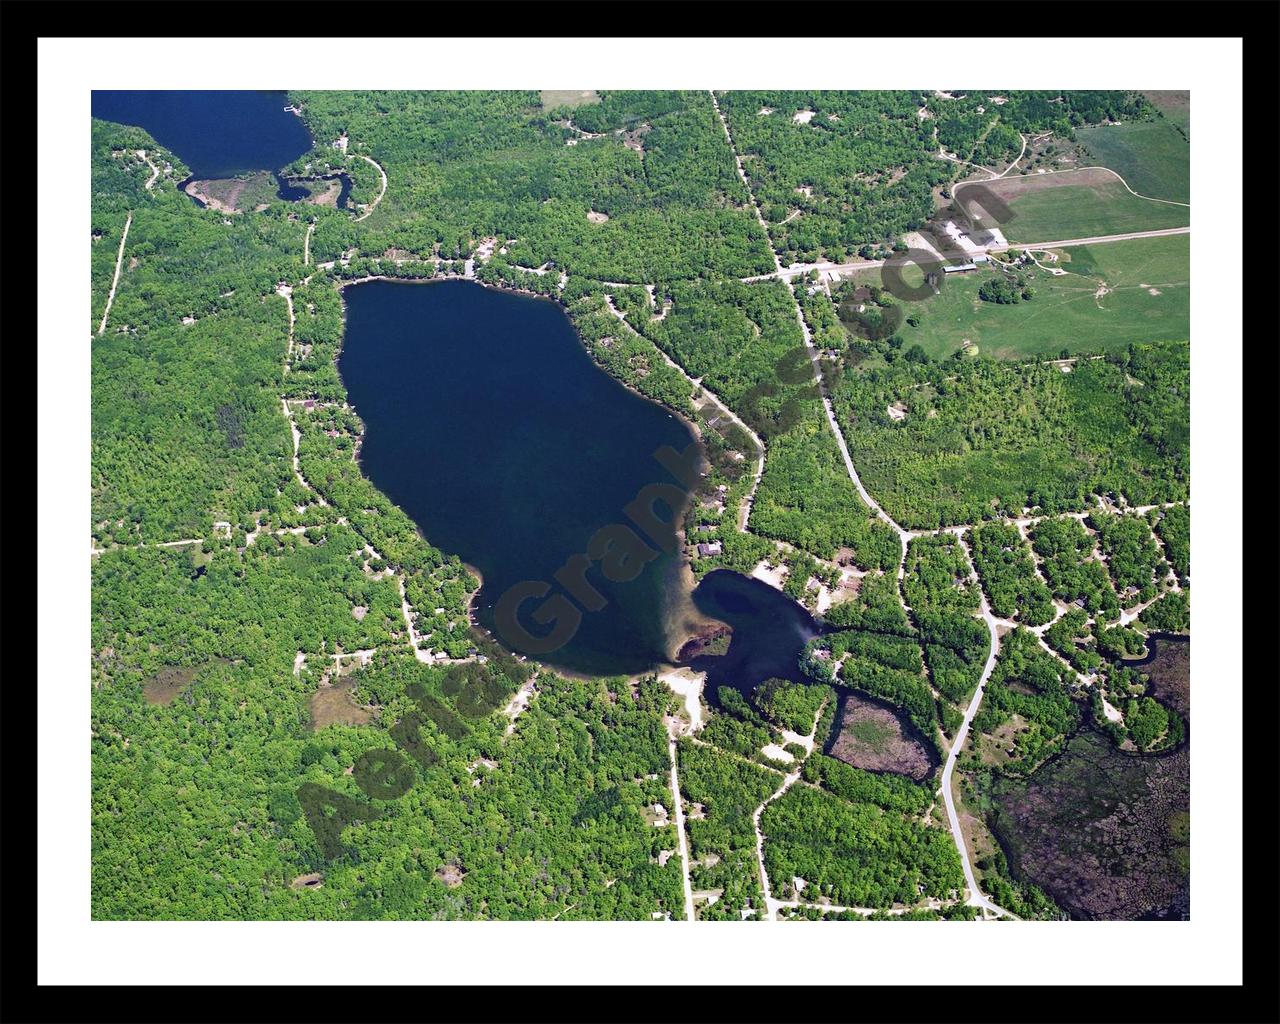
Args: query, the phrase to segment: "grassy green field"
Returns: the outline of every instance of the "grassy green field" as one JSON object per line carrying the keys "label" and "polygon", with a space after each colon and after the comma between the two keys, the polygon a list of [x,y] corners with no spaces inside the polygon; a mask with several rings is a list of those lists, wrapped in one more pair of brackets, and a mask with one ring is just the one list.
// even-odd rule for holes
{"label": "grassy green field", "polygon": [[1005,226],[1005,235],[1011,243],[1030,243],[1118,234],[1185,226],[1189,224],[1188,208],[1139,198],[1129,193],[1120,181],[1112,181],[1088,185],[1065,184],[1017,195],[1008,204],[1015,218]]}
{"label": "grassy green field", "polygon": [[1188,91],[1147,90],[1145,95],[1161,112],[1165,118],[1181,131],[1189,140],[1190,115],[1190,96]]}
{"label": "grassy green field", "polygon": [[1185,203],[1190,201],[1189,163],[1190,147],[1186,140],[1168,120],[1078,129],[1077,138],[1098,164],[1109,168],[1120,174],[1134,191],[1151,197]]}
{"label": "grassy green field", "polygon": [[594,90],[542,90],[540,94],[541,103],[544,110],[554,109],[561,106],[576,107],[599,102],[599,97]]}
{"label": "grassy green field", "polygon": [[[991,268],[945,278],[941,292],[924,301],[904,304],[905,315],[919,317],[919,327],[903,326],[900,332],[907,346],[919,343],[931,359],[942,359],[961,349],[966,338],[984,355],[999,359],[1054,358],[1062,352],[1122,350],[1134,342],[1185,340],[1189,337],[1189,235],[1140,239],[1058,250],[1058,266],[1069,273],[1055,276],[1037,267],[1023,268],[1036,295],[1031,300],[1005,306],[979,300],[977,291],[983,282],[1005,272]],[[880,285],[879,271],[867,271],[858,279],[863,283]],[[1109,291],[1099,298],[1095,294],[1103,284]]]}

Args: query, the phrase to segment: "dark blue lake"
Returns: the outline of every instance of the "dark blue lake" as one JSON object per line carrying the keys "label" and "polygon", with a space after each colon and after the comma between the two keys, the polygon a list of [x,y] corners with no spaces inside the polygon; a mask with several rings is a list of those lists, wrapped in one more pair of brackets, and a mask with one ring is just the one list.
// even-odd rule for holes
{"label": "dark blue lake", "polygon": [[[458,281],[415,285],[376,281],[346,288],[347,320],[340,369],[351,400],[367,426],[360,457],[365,474],[412,517],[430,543],[475,567],[485,581],[475,604],[476,620],[509,646],[566,670],[592,674],[633,674],[672,660],[685,640],[712,619],[732,625],[735,634],[727,655],[695,659],[709,674],[709,689],[732,684],[745,692],[772,675],[796,679],[798,652],[817,629],[803,608],[768,586],[727,571],[712,573],[697,589],[681,555],[660,551],[633,580],[606,580],[596,560],[583,570],[585,582],[569,587],[555,575],[605,526],[634,524],[624,511],[647,484],[678,482],[653,456],[664,445],[683,452],[695,440],[687,424],[629,390],[594,365],[558,304]],[[196,178],[215,178],[284,167],[313,146],[303,121],[288,110],[284,91],[94,91],[93,116],[142,127],[186,163]],[[545,583],[546,595],[522,602],[518,621],[534,637],[559,627],[550,614],[558,608],[561,620],[582,615],[569,640],[550,652],[534,649],[498,626],[497,602],[513,585]],[[308,182],[280,182],[280,198],[303,199]],[[605,606],[594,610],[590,590],[600,593]],[[351,186],[344,177],[340,206]]]}
{"label": "dark blue lake", "polygon": [[799,666],[800,655],[808,641],[821,632],[820,626],[801,605],[766,583],[728,570],[715,570],[704,576],[691,597],[700,615],[728,624],[733,630],[728,650],[722,655],[696,655],[687,662],[694,669],[707,672],[705,695],[714,706],[718,704],[716,693],[720,686],[729,686],[749,696],[760,682],[776,677],[800,682],[807,681]]}
{"label": "dark blue lake", "polygon": [[[586,552],[593,533],[612,524],[634,525],[624,510],[647,484],[678,482],[654,457],[664,444],[682,452],[695,441],[687,424],[625,388],[593,363],[561,308],[552,302],[454,281],[427,284],[365,283],[346,288],[346,332],[339,366],[352,403],[367,427],[360,460],[365,474],[412,517],[430,543],[475,567],[485,581],[475,603],[477,621],[509,646],[567,670],[591,674],[638,673],[670,658],[688,627],[688,589],[681,557],[663,552],[646,564],[636,579],[606,580],[595,560],[585,571],[586,581],[605,598],[605,607],[595,611],[574,600],[582,618],[571,638],[555,651],[538,652],[501,625],[494,606],[510,587],[527,581],[544,584],[547,592],[520,605],[518,622],[534,636],[545,635],[560,623],[533,621],[545,599],[574,592],[555,576],[572,556]],[[576,615],[557,602],[562,622]],[[656,514],[670,519],[670,509],[659,502]]]}
{"label": "dark blue lake", "polygon": [[92,116],[143,128],[182,160],[196,178],[223,178],[254,170],[275,170],[288,164],[312,148],[312,140],[301,118],[284,109],[289,102],[284,91],[220,90],[95,90],[92,95]]}

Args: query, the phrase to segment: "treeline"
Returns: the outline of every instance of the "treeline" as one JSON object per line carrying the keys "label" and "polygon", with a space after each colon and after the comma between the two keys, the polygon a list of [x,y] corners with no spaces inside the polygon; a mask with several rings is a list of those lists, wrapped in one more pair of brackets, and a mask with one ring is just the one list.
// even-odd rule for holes
{"label": "treeline", "polygon": [[922,817],[932,804],[934,796],[928,787],[913,782],[904,776],[863,770],[826,755],[816,754],[805,762],[802,773],[804,779],[822,787],[836,796],[853,803],[867,803],[911,817]]}
{"label": "treeline", "polygon": [[1008,90],[997,96],[958,93],[942,98],[929,91],[729,91],[718,96],[744,167],[784,261],[813,261],[822,256],[841,263],[857,255],[868,257],[926,221],[934,209],[933,189],[951,182],[963,168],[938,156],[940,146],[971,162],[994,166],[1008,164],[1021,150],[1020,132],[1070,134],[1074,126],[1154,116],[1154,110],[1139,92]]}
{"label": "treeline", "polygon": [[757,864],[752,817],[756,808],[778,788],[782,777],[766,769],[748,764],[725,753],[684,738],[678,742],[679,774],[691,857],[690,880],[695,891],[721,890],[716,902],[698,908],[699,920],[742,920],[744,910],[748,916],[760,918],[765,908]]}
{"label": "treeline", "polygon": [[[792,786],[783,796],[765,806],[760,825],[765,835],[764,858],[774,892],[783,898],[813,899],[822,896],[837,904],[858,907],[888,908],[896,904],[914,904],[927,899],[950,900],[963,889],[964,881],[958,852],[948,833],[868,803],[851,803],[823,791],[805,786]],[[804,879],[804,888],[798,891],[792,879]]]}
{"label": "treeline", "polygon": [[1029,775],[1048,757],[1060,750],[1079,725],[1081,718],[1079,703],[1074,694],[1075,680],[1070,671],[1041,647],[1032,633],[1021,627],[1002,638],[1000,653],[985,690],[982,704],[972,723],[974,731],[981,734],[979,750],[989,747],[1000,771],[1013,775]]}
{"label": "treeline", "polygon": [[[317,140],[331,140],[346,132],[350,150],[344,162],[338,150],[324,152],[327,163],[362,175],[373,170],[360,156],[371,155],[388,173],[388,192],[370,217],[356,226],[361,250],[376,254],[392,248],[423,256],[463,257],[484,237],[509,239],[511,261],[532,268],[549,261],[572,274],[607,281],[653,282],[718,273],[738,278],[772,270],[767,238],[744,205],[745,197],[727,144],[706,92],[604,93],[601,105],[543,112],[536,92],[323,91],[294,93]],[[557,122],[571,116],[581,131],[606,133],[604,138],[587,139]],[[606,214],[608,222],[592,223],[587,212]],[[371,198],[360,183],[355,202]]]}
{"label": "treeline", "polygon": [[[898,522],[917,529],[983,521],[1000,513],[1020,515],[1027,506],[1048,513],[1089,508],[1092,494],[1121,494],[1133,505],[1185,499],[1189,485],[1189,347],[1173,343],[1138,346],[1103,359],[1082,361],[1070,375],[1041,364],[1007,365],[982,358],[929,366],[901,360],[886,368],[845,375],[832,398],[847,441],[858,454],[859,471],[867,487]],[[895,404],[907,410],[904,419],[894,420],[888,411]],[[1130,377],[1145,386],[1130,386]]]}
{"label": "treeline", "polygon": [[1015,619],[1029,626],[1039,626],[1051,621],[1056,613],[1050,592],[1038,573],[1031,552],[1014,524],[992,522],[967,530],[966,535],[977,571],[993,611],[1000,618]]}

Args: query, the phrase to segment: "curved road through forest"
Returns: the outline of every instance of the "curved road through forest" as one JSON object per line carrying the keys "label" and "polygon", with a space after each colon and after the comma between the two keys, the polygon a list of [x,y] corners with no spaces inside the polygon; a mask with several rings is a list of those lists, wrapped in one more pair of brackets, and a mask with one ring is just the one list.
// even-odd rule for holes
{"label": "curved road through forest", "polygon": [[[951,785],[955,762],[980,703],[984,687],[998,657],[999,643],[994,622],[984,596],[982,606],[991,639],[990,651],[984,671],[952,744],[942,782],[942,787],[954,841],[962,861],[966,882],[970,892],[968,903],[1001,916],[1015,917],[987,898],[978,886],[970,864],[966,845],[954,807]],[[770,242],[770,250],[776,266],[776,275],[786,281],[791,292],[795,311],[810,358],[826,415],[835,437],[849,476],[861,498],[875,515],[894,529],[900,540],[902,551],[898,569],[899,581],[904,577],[909,533],[893,519],[869,494],[856,471],[822,378],[817,352],[791,281],[782,267],[776,250]],[[714,92],[710,91],[712,102],[735,160],[738,173],[751,200],[757,218],[769,239],[767,225],[746,175],[727,123]],[[765,896],[769,916],[773,918],[775,906],[765,882]],[[761,843],[758,851],[763,872],[763,852]],[[758,837],[758,823],[763,804],[756,816]],[[777,796],[791,784],[786,782]]]}
{"label": "curved road through forest", "polygon": [[381,181],[381,189],[379,193],[361,214],[354,219],[355,223],[364,220],[371,214],[380,202],[387,191],[388,179],[385,170],[373,158],[359,153],[360,157],[379,171]]}
{"label": "curved road through forest", "polygon": [[[855,468],[821,375],[817,352],[797,297],[792,279],[811,270],[853,270],[881,266],[886,261],[862,261],[844,264],[820,263],[783,268],[776,249],[769,244],[776,270],[772,273],[742,280],[749,282],[776,278],[787,282],[827,417],[849,476],[861,498],[875,515],[894,529],[902,545],[902,559],[899,564],[898,578],[903,579],[908,542],[912,537],[935,533],[953,532],[959,537],[964,526],[950,527],[940,531],[907,531],[891,518],[866,490]],[[974,875],[952,794],[955,767],[999,654],[998,621],[991,611],[984,592],[980,591],[980,611],[990,636],[989,653],[981,675],[950,748],[943,772],[941,786],[951,831],[961,859],[965,881],[970,893],[967,903],[995,915],[1017,919],[1015,915],[996,904],[983,894]],[[689,871],[689,852],[686,840],[680,795],[674,735],[670,735],[671,781],[684,876],[683,883],[686,918],[694,918]],[[811,906],[793,901],[780,901],[772,898],[763,859],[763,838],[759,824],[764,807],[782,794],[800,778],[797,771],[785,776],[781,787],[761,804],[753,817],[757,840],[757,854],[766,901],[767,919],[775,919],[777,909],[787,906]],[[990,247],[984,251],[1001,251],[1012,248],[1028,249],[1055,248],[1189,233],[1191,228],[1185,227],[1098,237]],[[768,228],[735,147],[728,124],[712,90],[711,98],[758,221],[768,238]],[[104,332],[120,276],[123,253],[132,219],[130,211],[122,234],[112,286],[98,331],[99,336]],[[315,493],[301,473],[298,458],[299,434],[286,398],[282,395],[281,404],[293,437],[293,465],[295,476],[303,487]],[[428,660],[429,655],[419,647],[402,577],[396,574],[400,587],[402,608],[412,645],[419,660]],[[283,285],[276,292],[286,300],[290,323],[284,373],[289,373],[295,321],[290,287]],[[763,465],[763,442],[716,396],[710,396],[718,408],[750,433],[759,445],[761,457],[756,476],[757,485]],[[362,220],[369,216],[385,194],[387,187],[386,173],[371,157],[360,156],[378,170],[383,183],[380,193],[356,220]],[[315,225],[309,227],[304,244],[304,267],[308,264],[310,237]],[[166,542],[157,546],[163,547],[199,543],[197,539]],[[610,310],[627,326],[631,327],[609,301]],[[972,567],[972,556],[962,536],[961,543]],[[665,359],[692,381],[684,370],[659,351]],[[154,183],[158,169],[147,159],[154,173],[148,187]],[[828,908],[830,910],[853,909],[860,913],[866,912],[866,908]],[[328,505],[323,496],[315,494],[319,504]],[[1000,176],[1006,174],[1017,164],[1016,160]],[[103,551],[94,547],[91,554],[98,555]],[[1129,191],[1133,192],[1120,176],[1116,175]],[[1018,519],[1019,524],[1033,521]],[[1152,198],[1133,193],[1140,198]]]}
{"label": "curved road through forest", "polygon": [[[1081,167],[1039,172],[1034,175],[1027,174],[1026,177],[1033,179],[1062,174],[1078,173],[1083,171],[1098,170],[1104,171],[1116,177],[1129,193],[1138,198],[1149,201],[1171,205],[1181,206],[1190,209],[1189,203],[1158,198],[1144,195],[1136,192],[1119,173],[1108,167],[1099,164]],[[998,180],[1008,173],[1008,169],[1003,173],[984,180],[959,182],[953,189],[953,193],[963,186],[975,184],[983,184],[987,181]]]}

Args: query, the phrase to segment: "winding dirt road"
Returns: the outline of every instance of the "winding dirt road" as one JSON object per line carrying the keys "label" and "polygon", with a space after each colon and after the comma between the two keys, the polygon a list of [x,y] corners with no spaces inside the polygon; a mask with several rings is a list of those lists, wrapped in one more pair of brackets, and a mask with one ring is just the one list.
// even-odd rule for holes
{"label": "winding dirt road", "polygon": [[374,160],[368,156],[360,154],[361,158],[378,170],[381,178],[381,189],[379,193],[366,208],[363,213],[356,217],[353,221],[358,222],[368,218],[380,202],[387,191],[388,179],[385,170]]}
{"label": "winding dirt road", "polygon": [[144,160],[152,172],[151,176],[144,186],[146,190],[150,191],[161,174],[160,168],[155,165],[147,155],[146,150],[137,150],[136,152],[139,157]]}
{"label": "winding dirt road", "polygon": [[674,807],[674,816],[677,830],[679,853],[682,866],[682,880],[684,899],[685,919],[690,922],[695,921],[695,915],[690,875],[690,853],[686,837],[686,828],[678,776],[678,762],[674,729],[668,728],[669,754],[671,765],[670,781]]}
{"label": "winding dirt road", "polygon": [[[951,749],[943,776],[942,787],[953,838],[962,861],[971,904],[1000,916],[1014,916],[988,899],[982,892],[973,873],[951,793],[951,786],[956,760],[981,701],[986,681],[994,667],[1000,649],[994,619],[983,596],[982,611],[991,636],[991,648],[984,670]],[[904,579],[907,549],[910,534],[884,511],[865,488],[855,468],[821,375],[818,354],[802,312],[791,278],[782,268],[776,249],[770,244],[777,271],[775,276],[786,280],[791,291],[796,314],[810,358],[826,415],[850,478],[862,499],[878,518],[893,528],[899,538],[902,552],[898,568],[898,580]],[[711,98],[737,166],[739,175],[750,196],[758,221],[769,236],[758,202],[748,181],[727,122],[712,90]],[[763,879],[764,875],[763,840],[758,825],[764,804],[756,812],[757,850]],[[771,899],[767,880],[763,880],[769,918],[773,918],[780,903]],[[799,776],[798,770],[772,798],[781,795]]]}
{"label": "winding dirt road", "polygon": [[[1148,196],[1136,192],[1119,173],[1110,168],[1103,165],[1090,165],[1085,167],[1069,168],[1053,171],[1046,171],[1032,175],[1027,175],[1028,178],[1040,178],[1055,175],[1067,174],[1098,170],[1107,172],[1117,179],[1129,193],[1138,198],[1153,202],[1184,207],[1190,210],[1190,204]],[[983,184],[983,181],[967,181],[958,183],[953,190],[953,194],[963,186],[975,184]],[[1003,174],[994,176],[986,181],[997,180],[1004,177],[1008,172],[1008,168]]]}

